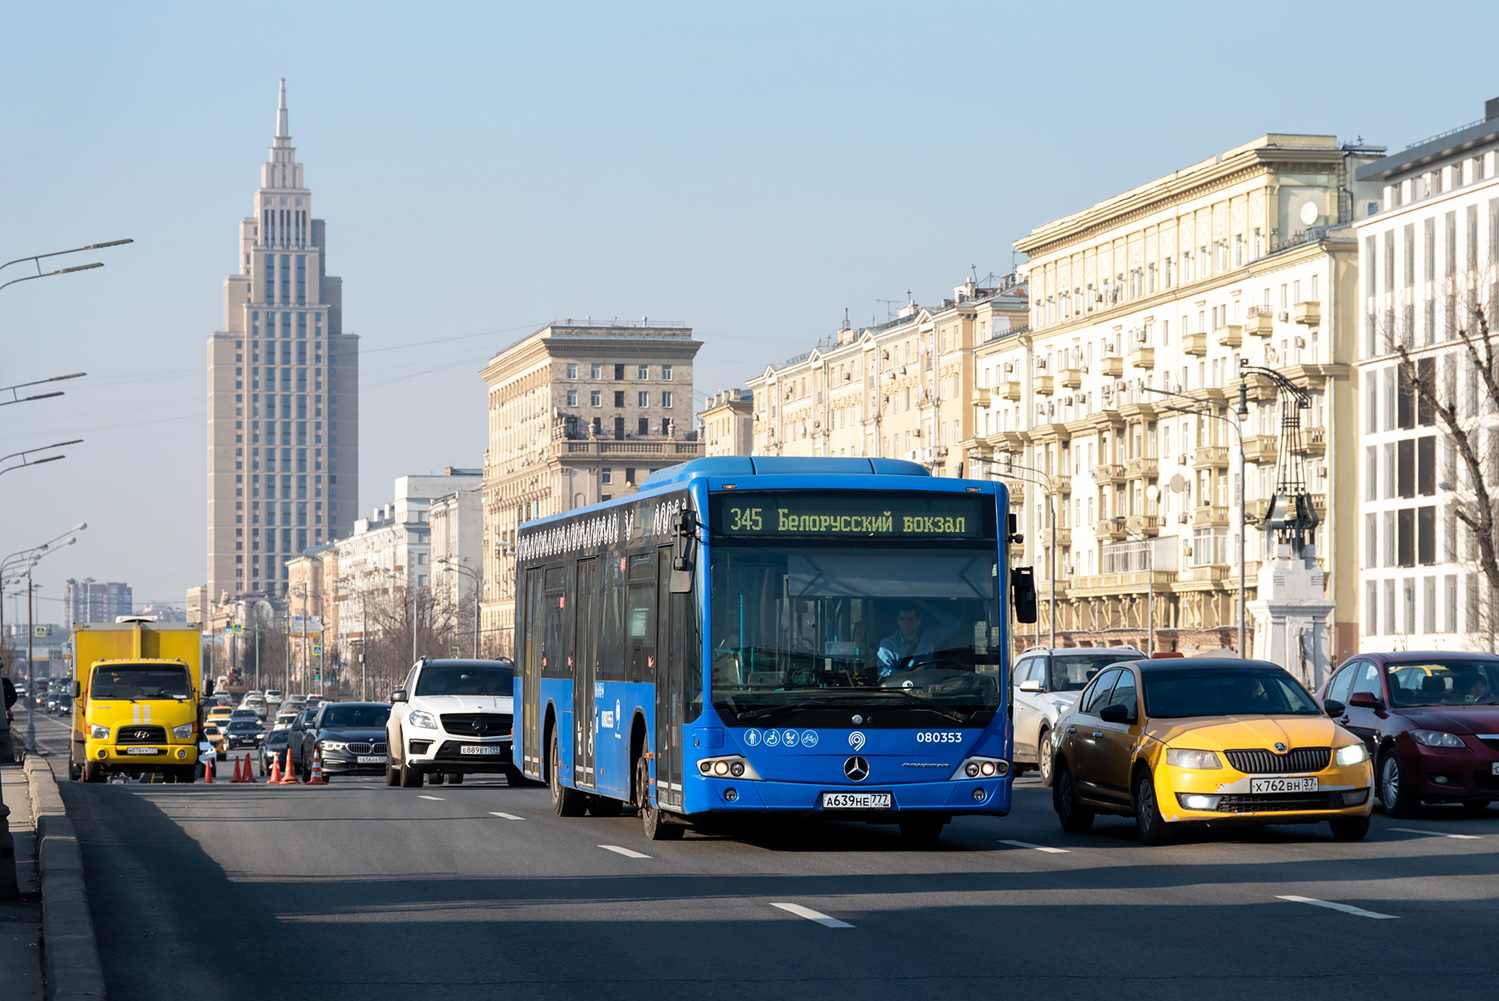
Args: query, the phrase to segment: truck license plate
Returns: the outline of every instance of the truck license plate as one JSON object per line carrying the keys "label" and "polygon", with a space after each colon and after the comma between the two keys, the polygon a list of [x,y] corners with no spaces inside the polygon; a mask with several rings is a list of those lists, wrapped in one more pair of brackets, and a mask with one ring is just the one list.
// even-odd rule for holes
{"label": "truck license plate", "polygon": [[161,753],[159,749],[155,747],[131,747],[125,750],[128,755],[155,755]]}
{"label": "truck license plate", "polygon": [[503,753],[504,748],[499,745],[462,745],[460,753],[466,755],[498,755]]}
{"label": "truck license plate", "polygon": [[1292,778],[1251,778],[1251,794],[1295,793],[1314,792],[1318,791],[1318,779],[1314,777],[1296,777]]}
{"label": "truck license plate", "polygon": [[854,809],[858,810],[877,809],[890,809],[893,805],[892,792],[862,792],[856,793],[826,792],[821,795],[821,808],[826,809]]}

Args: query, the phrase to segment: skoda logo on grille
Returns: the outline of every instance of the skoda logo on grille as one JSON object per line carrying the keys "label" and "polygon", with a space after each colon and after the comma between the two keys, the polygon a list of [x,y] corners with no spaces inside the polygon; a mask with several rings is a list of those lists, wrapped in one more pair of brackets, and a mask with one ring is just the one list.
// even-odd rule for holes
{"label": "skoda logo on grille", "polygon": [[1278,753],[1287,753],[1287,746],[1282,742],[1276,742],[1274,745],[1274,750]]}
{"label": "skoda logo on grille", "polygon": [[869,764],[863,756],[852,756],[845,761],[843,768],[845,776],[852,781],[861,781],[869,775]]}

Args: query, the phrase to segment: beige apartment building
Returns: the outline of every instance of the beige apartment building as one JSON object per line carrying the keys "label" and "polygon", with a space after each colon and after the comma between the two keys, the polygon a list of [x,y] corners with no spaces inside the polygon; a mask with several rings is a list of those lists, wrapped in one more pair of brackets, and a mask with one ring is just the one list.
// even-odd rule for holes
{"label": "beige apartment building", "polygon": [[862,330],[842,329],[833,341],[778,366],[770,366],[748,384],[754,400],[753,455],[887,457],[917,461],[939,476],[957,477],[965,473],[966,443],[972,440],[974,351],[977,345],[1027,322],[1028,303],[1025,285],[1011,276],[987,288],[969,280],[938,308],[921,307],[910,301],[891,322]]}
{"label": "beige apartment building", "polygon": [[507,656],[513,651],[515,605],[513,548],[518,524],[630,493],[652,471],[700,457],[703,448],[693,424],[692,363],[702,344],[686,325],[651,321],[598,323],[569,321],[549,325],[498,352],[481,372],[489,393],[489,443],[484,464],[484,560],[481,623],[486,649],[492,641]]}
{"label": "beige apartment building", "polygon": [[708,396],[700,416],[700,438],[703,442],[705,456],[750,455],[753,449],[753,392],[733,387]]}
{"label": "beige apartment building", "polygon": [[[1378,152],[1339,144],[1333,136],[1267,135],[1040,227],[1014,245],[1029,256],[1030,329],[981,345],[976,352],[975,439],[967,444],[1013,485],[1027,562],[1036,566],[1042,619],[1027,641],[1047,641],[1054,593],[1058,643],[1124,642],[1161,649],[1199,650],[1234,647],[1238,623],[1239,426],[1244,450],[1246,601],[1255,599],[1269,535],[1256,527],[1278,485],[1301,478],[1321,521],[1312,534],[1316,562],[1303,568],[1336,606],[1334,644],[1340,655],[1356,645],[1356,395],[1348,377],[1357,346],[1357,248],[1349,222],[1372,209],[1353,178],[1355,169]],[[1287,399],[1270,377],[1252,376],[1247,383],[1247,418],[1237,421],[1241,362],[1275,371],[1306,397],[1298,445],[1281,429]]]}

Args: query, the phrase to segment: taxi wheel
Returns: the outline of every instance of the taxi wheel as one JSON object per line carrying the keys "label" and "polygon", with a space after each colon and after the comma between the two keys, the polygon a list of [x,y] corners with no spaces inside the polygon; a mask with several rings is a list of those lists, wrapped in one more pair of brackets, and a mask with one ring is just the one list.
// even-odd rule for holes
{"label": "taxi wheel", "polygon": [[1378,775],[1379,779],[1379,799],[1387,816],[1397,819],[1414,815],[1419,807],[1419,799],[1413,793],[1406,780],[1398,752],[1391,748],[1381,757]]}
{"label": "taxi wheel", "polygon": [[1341,841],[1356,840],[1362,839],[1366,836],[1370,826],[1370,819],[1367,815],[1358,817],[1345,817],[1332,819],[1329,823],[1334,838]]}
{"label": "taxi wheel", "polygon": [[1051,753],[1049,730],[1042,728],[1036,751],[1037,759],[1037,770],[1042,786],[1051,786],[1053,779],[1053,765]]}
{"label": "taxi wheel", "polygon": [[1134,796],[1135,818],[1141,843],[1152,846],[1171,844],[1175,839],[1175,832],[1164,818],[1160,810],[1152,774],[1148,768],[1142,768],[1136,773]]}
{"label": "taxi wheel", "polygon": [[1056,771],[1056,779],[1053,785],[1053,805],[1063,829],[1072,833],[1084,833],[1091,829],[1095,816],[1094,811],[1079,802],[1070,769],[1064,761]]}

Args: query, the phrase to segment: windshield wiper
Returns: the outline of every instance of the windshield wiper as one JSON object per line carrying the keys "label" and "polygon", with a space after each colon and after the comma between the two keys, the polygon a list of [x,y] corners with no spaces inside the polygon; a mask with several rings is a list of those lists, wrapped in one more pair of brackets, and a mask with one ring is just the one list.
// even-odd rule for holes
{"label": "windshield wiper", "polygon": [[902,695],[920,704],[930,710],[953,720],[964,723],[968,722],[972,715],[966,716],[960,715],[957,711],[931,699],[918,695],[913,692],[903,688],[891,687],[867,687],[856,690]]}
{"label": "windshield wiper", "polygon": [[837,704],[836,700],[821,699],[822,700],[780,704],[742,712],[735,711],[738,719],[755,719],[794,710],[822,708]]}

